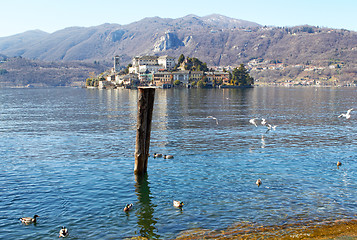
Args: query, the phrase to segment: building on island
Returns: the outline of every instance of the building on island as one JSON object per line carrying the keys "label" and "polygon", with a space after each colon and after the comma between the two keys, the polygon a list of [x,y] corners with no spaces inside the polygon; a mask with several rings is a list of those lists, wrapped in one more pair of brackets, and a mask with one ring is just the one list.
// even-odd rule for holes
{"label": "building on island", "polygon": [[165,67],[163,68],[169,71],[173,70],[176,64],[175,58],[173,57],[171,57],[166,55],[164,56],[160,56],[158,59],[158,63],[159,65]]}
{"label": "building on island", "polygon": [[146,56],[134,57],[132,60],[132,66],[125,70],[120,71],[119,61],[120,57],[118,55],[114,57],[114,67],[105,75],[99,80],[99,88],[114,88],[118,86],[123,86],[127,88],[131,88],[139,86],[153,86],[163,88],[170,88],[174,85],[189,87],[198,85],[205,87],[213,87],[225,85],[232,85],[230,78],[230,73],[220,69],[216,71],[211,70],[206,72],[202,71],[186,70],[183,68],[184,64],[178,67],[174,57],[166,56]]}
{"label": "building on island", "polygon": [[202,79],[204,74],[204,72],[202,71],[190,71],[190,81],[198,81]]}
{"label": "building on island", "polygon": [[115,73],[120,71],[120,56],[116,55],[114,58],[114,67],[113,72]]}
{"label": "building on island", "polygon": [[180,70],[182,71],[172,72],[173,80],[174,83],[177,80],[179,80],[182,85],[185,86],[189,86],[190,71],[186,70]]}
{"label": "building on island", "polygon": [[172,73],[167,71],[162,71],[164,72],[159,72],[154,74],[153,84],[156,86],[160,86],[164,88],[170,88],[173,84],[173,78]]}
{"label": "building on island", "polygon": [[215,83],[223,83],[228,85],[229,83],[229,73],[227,72],[218,72],[214,71],[216,72],[210,72],[206,73],[206,76],[208,80],[208,82]]}
{"label": "building on island", "polygon": [[171,71],[174,67],[176,65],[175,58],[166,55],[164,56],[146,56],[134,57],[132,61],[132,67],[129,68],[129,73],[138,73],[136,74],[142,73],[147,71],[155,73],[161,69]]}

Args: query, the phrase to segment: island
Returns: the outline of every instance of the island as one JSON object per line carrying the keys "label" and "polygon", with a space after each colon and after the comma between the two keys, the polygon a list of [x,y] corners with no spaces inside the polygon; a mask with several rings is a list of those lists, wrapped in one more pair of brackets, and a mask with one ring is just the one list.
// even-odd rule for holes
{"label": "island", "polygon": [[247,68],[242,64],[238,67],[228,69],[224,68],[220,69],[208,68],[207,64],[194,57],[185,57],[182,53],[176,62],[175,58],[167,55],[161,56],[139,56],[133,57],[132,62],[126,68],[120,67],[120,56],[114,56],[114,66],[109,70],[96,76],[90,76],[86,81],[86,88],[98,88],[102,89],[122,87],[130,89],[142,86],[148,86],[165,89],[175,87],[198,88],[250,88],[254,86],[254,79],[250,76]]}

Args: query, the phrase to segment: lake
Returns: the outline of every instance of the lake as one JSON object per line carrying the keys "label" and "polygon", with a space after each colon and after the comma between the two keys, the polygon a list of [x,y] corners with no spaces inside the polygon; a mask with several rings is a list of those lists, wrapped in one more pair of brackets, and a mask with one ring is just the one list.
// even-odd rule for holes
{"label": "lake", "polygon": [[[57,239],[61,226],[66,226],[70,233],[69,239],[121,239],[139,236],[155,239],[173,239],[188,230],[199,229],[222,230],[245,223],[271,226],[356,218],[357,200],[357,88],[299,88],[257,87],[252,89],[157,89],[153,114],[150,153],[174,154],[174,159],[149,158],[147,176],[136,178],[133,173],[136,130],[137,91],[124,89],[106,90],[67,88],[37,89],[0,89],[0,239]],[[39,215],[38,223],[30,225],[21,225],[19,217]],[[277,125],[276,129],[267,131],[267,127],[260,124],[262,118],[272,125]],[[172,200],[184,201],[183,209],[173,207]],[[134,203],[134,209],[127,213],[122,210],[127,203]],[[351,119],[337,117],[351,108]],[[257,127],[249,123],[250,118],[257,118]],[[259,188],[255,183],[259,177],[263,183]],[[337,168],[336,162],[341,161],[343,165]]]}

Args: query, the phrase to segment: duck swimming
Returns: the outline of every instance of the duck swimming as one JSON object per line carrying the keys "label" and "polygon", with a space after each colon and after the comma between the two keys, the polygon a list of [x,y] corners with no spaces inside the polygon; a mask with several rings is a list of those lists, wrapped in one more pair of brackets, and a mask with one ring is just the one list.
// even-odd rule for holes
{"label": "duck swimming", "polygon": [[33,219],[32,217],[26,217],[20,218],[20,221],[25,224],[27,224],[36,223],[38,215],[34,215]]}
{"label": "duck swimming", "polygon": [[162,154],[156,153],[154,153],[153,157],[154,155],[154,158],[162,157]]}
{"label": "duck swimming", "polygon": [[261,179],[259,179],[256,181],[256,185],[259,187],[262,183]]}
{"label": "duck swimming", "polygon": [[339,160],[337,163],[337,167],[341,166],[342,164]]}
{"label": "duck swimming", "polygon": [[127,204],[124,208],[123,211],[127,212],[131,210],[133,206],[132,202],[131,204]]}
{"label": "duck swimming", "polygon": [[185,204],[183,202],[174,200],[173,202],[173,206],[179,208],[183,206]]}
{"label": "duck swimming", "polygon": [[59,237],[67,237],[69,234],[68,229],[63,226],[59,232]]}
{"label": "duck swimming", "polygon": [[172,159],[173,157],[173,155],[164,155],[164,159]]}

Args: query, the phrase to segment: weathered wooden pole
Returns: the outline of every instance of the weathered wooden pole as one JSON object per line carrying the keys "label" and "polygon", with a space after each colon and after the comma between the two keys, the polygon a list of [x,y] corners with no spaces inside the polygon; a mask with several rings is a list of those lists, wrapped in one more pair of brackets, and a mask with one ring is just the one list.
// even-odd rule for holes
{"label": "weathered wooden pole", "polygon": [[147,165],[148,161],[150,140],[151,128],[152,115],[154,103],[155,92],[155,88],[143,87],[139,87],[138,90],[139,94],[138,99],[137,126],[136,142],[135,155],[135,160],[134,173],[138,175],[144,175],[147,171]]}

